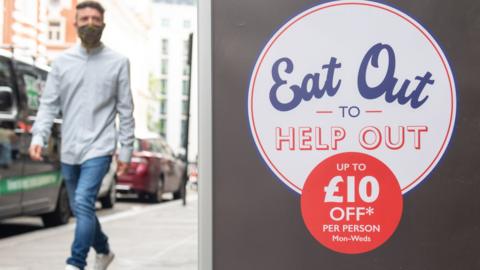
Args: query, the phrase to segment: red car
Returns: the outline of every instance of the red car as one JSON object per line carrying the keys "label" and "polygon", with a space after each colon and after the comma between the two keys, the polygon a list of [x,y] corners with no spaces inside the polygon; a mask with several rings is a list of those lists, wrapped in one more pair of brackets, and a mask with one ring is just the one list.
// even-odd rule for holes
{"label": "red car", "polygon": [[181,189],[184,175],[185,163],[178,158],[176,156],[163,138],[159,137],[137,138],[134,144],[134,153],[129,168],[125,174],[118,176],[116,188],[117,192],[122,193],[134,193],[138,194],[139,198],[154,202],[161,202],[163,193],[173,193],[174,200],[181,197]]}

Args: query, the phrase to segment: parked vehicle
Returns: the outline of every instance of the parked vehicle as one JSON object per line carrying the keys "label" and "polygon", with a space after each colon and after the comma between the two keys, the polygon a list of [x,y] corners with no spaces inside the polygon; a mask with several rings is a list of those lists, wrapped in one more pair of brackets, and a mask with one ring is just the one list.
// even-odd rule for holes
{"label": "parked vehicle", "polygon": [[153,135],[143,137],[137,136],[134,143],[134,153],[128,170],[125,174],[118,176],[117,192],[122,193],[133,193],[138,194],[139,198],[153,202],[161,202],[163,193],[173,193],[174,200],[180,198],[183,181],[185,164],[174,153],[162,137]]}
{"label": "parked vehicle", "polygon": [[102,208],[108,209],[113,208],[116,201],[116,188],[117,178],[116,174],[117,164],[115,157],[110,166],[109,170],[102,181],[102,184],[99,191],[98,196],[98,200],[100,201]]}
{"label": "parked vehicle", "polygon": [[45,66],[36,65],[28,59],[13,59],[12,54],[6,51],[0,51],[0,128],[1,154],[0,179],[0,219],[21,215],[40,215],[47,227],[67,223],[70,215],[67,192],[60,173],[60,120],[55,120],[48,145],[43,151],[43,161],[39,162],[30,161],[28,150],[32,136],[30,131],[39,105],[39,98],[43,90],[49,69]]}
{"label": "parked vehicle", "polygon": [[[31,130],[39,105],[39,101],[48,75],[49,67],[35,64],[32,59],[25,59],[13,58],[12,53],[0,49],[0,219],[8,218],[23,215],[37,215],[42,217],[45,226],[53,226],[67,223],[71,215],[67,191],[60,172],[61,125],[62,121],[60,115],[54,122],[48,144],[42,151],[43,161],[32,161],[29,156],[28,150],[32,137]],[[115,175],[116,163],[114,163],[109,174],[105,178],[99,196],[102,206],[106,208],[112,207],[115,202]]]}

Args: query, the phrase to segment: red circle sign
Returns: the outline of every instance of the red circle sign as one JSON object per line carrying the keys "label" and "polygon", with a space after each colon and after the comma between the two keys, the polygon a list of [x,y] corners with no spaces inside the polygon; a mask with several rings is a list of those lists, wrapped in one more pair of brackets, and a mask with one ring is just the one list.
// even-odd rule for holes
{"label": "red circle sign", "polygon": [[385,242],[392,235],[399,223],[402,214],[403,204],[403,199],[400,187],[394,174],[383,162],[369,155],[355,152],[348,152],[335,155],[325,160],[315,167],[308,177],[304,186],[301,199],[301,208],[304,221],[308,229],[315,239],[327,247],[340,253],[355,254],[367,252],[376,248]]}

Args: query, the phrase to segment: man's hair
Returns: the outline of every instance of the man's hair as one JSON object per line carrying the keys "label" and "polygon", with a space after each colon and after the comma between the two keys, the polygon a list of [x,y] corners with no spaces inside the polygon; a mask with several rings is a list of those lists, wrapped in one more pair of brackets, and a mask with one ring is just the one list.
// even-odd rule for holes
{"label": "man's hair", "polygon": [[94,1],[85,1],[78,3],[76,7],[76,10],[87,8],[92,8],[97,10],[103,16],[105,11],[104,7],[98,2]]}

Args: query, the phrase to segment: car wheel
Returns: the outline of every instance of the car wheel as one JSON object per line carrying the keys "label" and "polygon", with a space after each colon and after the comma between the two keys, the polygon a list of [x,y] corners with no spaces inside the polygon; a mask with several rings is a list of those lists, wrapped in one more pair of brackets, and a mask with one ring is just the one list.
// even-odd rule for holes
{"label": "car wheel", "polygon": [[102,206],[102,208],[107,209],[109,209],[113,208],[116,201],[116,190],[115,186],[116,184],[116,180],[114,179],[106,196],[100,199],[100,202]]}
{"label": "car wheel", "polygon": [[145,202],[149,202],[150,200],[150,194],[148,193],[142,192],[138,192],[137,195],[138,195],[138,199],[141,201]]}
{"label": "car wheel", "polygon": [[182,198],[182,191],[186,193],[186,185],[187,181],[182,177],[182,178],[181,182],[177,191],[173,192],[173,199],[178,199]]}
{"label": "car wheel", "polygon": [[47,227],[51,227],[61,225],[68,223],[71,213],[69,205],[69,201],[67,192],[66,188],[63,184],[59,191],[59,193],[56,207],[54,211],[50,213],[41,216],[44,224]]}
{"label": "car wheel", "polygon": [[157,188],[156,188],[155,192],[149,194],[149,201],[155,203],[161,202],[162,200],[164,189],[164,179],[163,175],[161,175],[158,182]]}

